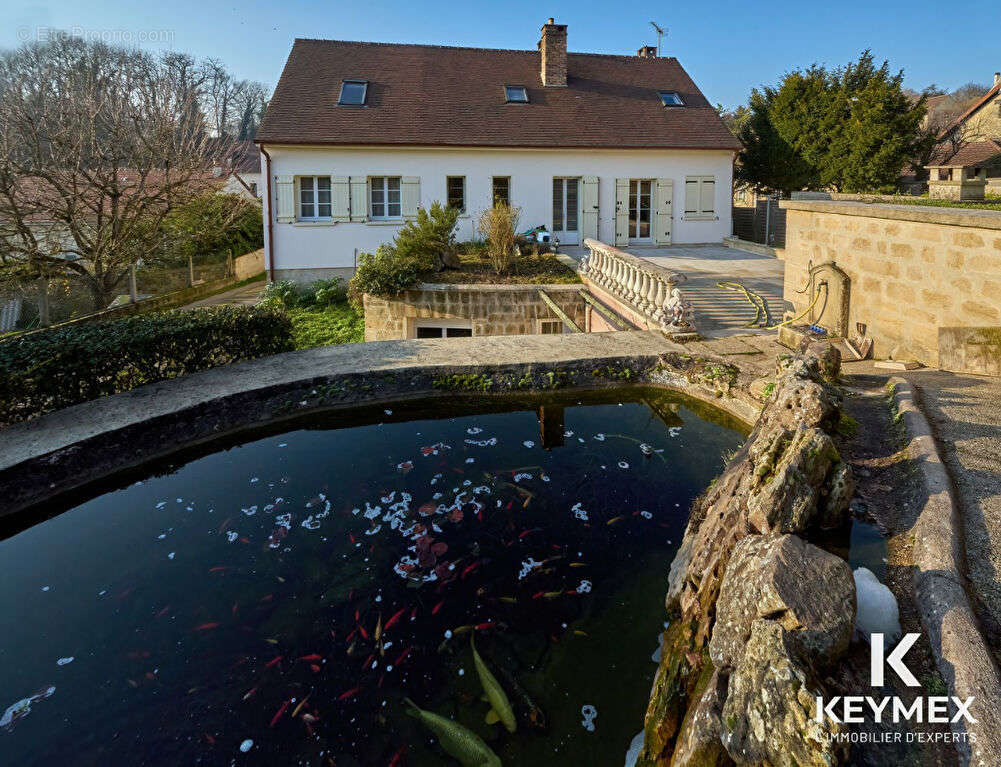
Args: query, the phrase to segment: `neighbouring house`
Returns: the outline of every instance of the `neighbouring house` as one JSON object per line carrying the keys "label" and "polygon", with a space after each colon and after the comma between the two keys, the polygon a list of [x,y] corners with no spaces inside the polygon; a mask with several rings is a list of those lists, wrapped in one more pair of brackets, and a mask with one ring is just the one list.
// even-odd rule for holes
{"label": "neighbouring house", "polygon": [[948,124],[940,133],[938,147],[927,167],[930,173],[929,196],[952,199],[983,199],[986,193],[1001,194],[1001,158],[997,157],[996,147],[1001,145],[1001,73],[994,72],[992,87],[980,98]]}
{"label": "neighbouring house", "polygon": [[731,232],[732,163],[740,145],[678,61],[644,45],[635,56],[567,52],[567,26],[549,20],[542,28],[537,50],[507,50],[296,39],[255,141],[261,146],[267,190],[264,203],[265,233],[271,277],[306,282],[322,277],[352,275],[358,252],[372,251],[391,240],[403,223],[437,200],[462,210],[458,235],[461,240],[475,239],[478,214],[499,199],[521,209],[520,230],[543,225],[565,245],[579,244],[588,237],[623,246],[719,242]]}
{"label": "neighbouring house", "polygon": [[225,179],[219,192],[240,195],[250,199],[262,200],[264,188],[261,165],[261,155],[259,147],[251,140],[236,142],[230,157],[226,159],[226,166],[218,166],[213,170],[217,177]]}
{"label": "neighbouring house", "polygon": [[990,180],[1001,185],[1001,139],[988,139],[963,144],[956,150],[948,140],[940,144],[928,165],[930,176],[928,183],[930,198],[961,200],[983,200]]}

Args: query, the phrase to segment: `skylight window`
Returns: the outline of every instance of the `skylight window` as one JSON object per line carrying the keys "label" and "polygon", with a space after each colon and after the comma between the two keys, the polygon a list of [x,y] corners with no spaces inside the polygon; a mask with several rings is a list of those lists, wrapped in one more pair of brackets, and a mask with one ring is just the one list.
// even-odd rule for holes
{"label": "skylight window", "polygon": [[355,80],[343,80],[342,83],[338,104],[343,105],[360,106],[365,105],[367,93],[367,81]]}
{"label": "skylight window", "polygon": [[662,103],[665,107],[680,106],[685,104],[678,93],[673,91],[658,91],[658,94]]}
{"label": "skylight window", "polygon": [[511,85],[505,85],[505,91],[506,101],[509,103],[527,103],[528,101],[527,89],[523,86]]}

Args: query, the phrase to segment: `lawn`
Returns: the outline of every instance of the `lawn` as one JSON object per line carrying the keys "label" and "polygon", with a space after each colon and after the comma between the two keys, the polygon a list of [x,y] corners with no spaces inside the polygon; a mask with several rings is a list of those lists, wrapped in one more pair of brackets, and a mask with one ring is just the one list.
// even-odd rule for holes
{"label": "lawn", "polygon": [[[934,199],[924,196],[886,195],[874,197],[872,202],[948,208],[962,208],[997,211],[1001,210],[1001,198],[994,196],[988,196],[984,202],[972,201],[958,201],[943,199]],[[870,200],[863,199],[862,203]]]}
{"label": "lawn", "polygon": [[364,316],[346,302],[320,307],[301,307],[286,309],[293,323],[293,339],[296,349],[304,349],[319,346],[361,342],[364,341]]}
{"label": "lawn", "polygon": [[489,259],[480,253],[460,253],[461,268],[455,269],[446,269],[440,272],[424,275],[424,282],[435,283],[541,284],[572,284],[582,282],[574,270],[562,262],[553,253],[543,253],[535,255],[527,254],[518,257],[515,262],[515,268],[508,274],[498,275],[494,272]]}

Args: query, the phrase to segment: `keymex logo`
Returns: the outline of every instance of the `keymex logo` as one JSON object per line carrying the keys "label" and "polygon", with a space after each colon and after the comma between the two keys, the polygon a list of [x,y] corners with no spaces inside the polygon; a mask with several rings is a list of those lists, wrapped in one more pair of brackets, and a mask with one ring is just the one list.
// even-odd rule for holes
{"label": "keymex logo", "polygon": [[[821,722],[826,718],[836,723],[863,724],[870,713],[875,722],[955,723],[963,719],[974,724],[977,720],[971,715],[970,708],[976,699],[972,696],[962,700],[955,696],[916,696],[909,704],[899,696],[836,696],[825,700],[824,696],[818,696],[815,720]],[[920,635],[908,632],[889,654],[885,654],[885,639],[883,633],[873,633],[870,638],[871,656],[870,671],[872,688],[881,688],[885,686],[886,671],[888,667],[909,688],[922,686],[903,660]]]}

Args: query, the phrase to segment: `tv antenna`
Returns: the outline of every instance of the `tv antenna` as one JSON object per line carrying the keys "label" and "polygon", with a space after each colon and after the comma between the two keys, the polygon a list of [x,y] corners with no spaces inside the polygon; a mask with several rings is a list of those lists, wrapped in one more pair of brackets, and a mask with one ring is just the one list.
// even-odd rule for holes
{"label": "tv antenna", "polygon": [[661,55],[661,42],[662,38],[667,32],[654,21],[650,21],[651,26],[656,30],[658,37],[657,49],[657,53],[658,59]]}

